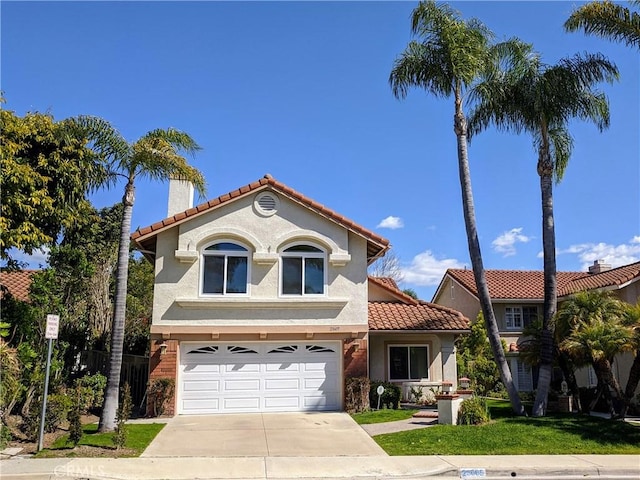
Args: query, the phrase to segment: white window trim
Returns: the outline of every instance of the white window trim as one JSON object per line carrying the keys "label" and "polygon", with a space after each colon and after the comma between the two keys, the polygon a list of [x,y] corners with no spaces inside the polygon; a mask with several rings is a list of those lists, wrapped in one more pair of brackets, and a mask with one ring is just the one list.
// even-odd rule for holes
{"label": "white window trim", "polygon": [[[279,296],[284,298],[309,297],[326,297],[328,289],[328,271],[327,252],[325,248],[313,242],[305,241],[299,241],[287,244],[280,249],[279,256],[279,273],[278,284]],[[322,258],[324,263],[323,268],[323,294],[308,294],[304,292],[304,267],[302,270],[302,294],[284,294],[282,290],[283,286],[283,263],[282,259],[286,257],[293,258]],[[296,246],[309,246],[321,250],[321,252],[285,252],[285,250]]]}
{"label": "white window trim", "polygon": [[[523,328],[523,315],[522,306],[509,306],[505,308],[505,313],[504,320],[506,330],[521,331]],[[520,325],[516,325],[512,324],[510,327],[508,320],[509,314],[509,310],[512,316],[514,313],[518,313]],[[514,312],[515,309],[518,312]]]}
{"label": "white window trim", "polygon": [[[200,298],[241,297],[246,297],[250,296],[251,263],[251,248],[246,244],[235,239],[219,238],[203,245],[200,250],[199,255],[200,260],[198,294]],[[224,255],[225,261],[225,276],[222,289],[226,290],[226,269],[228,256],[243,257],[247,259],[247,276],[246,293],[203,293],[204,283],[204,256],[221,256]],[[232,243],[240,246],[246,249],[245,252],[234,250],[224,250],[214,251],[205,254],[206,248],[219,243]]]}
{"label": "white window trim", "polygon": [[[387,360],[388,378],[390,382],[400,382],[423,381],[428,381],[430,378],[430,349],[428,344],[387,344]],[[423,377],[419,379],[401,379],[391,378],[391,353],[390,351],[392,347],[406,347],[407,349],[411,347],[422,347],[426,348],[427,356],[427,377]],[[408,371],[411,372],[411,366],[409,363],[408,368]],[[410,363],[410,355],[409,357],[409,361]]]}

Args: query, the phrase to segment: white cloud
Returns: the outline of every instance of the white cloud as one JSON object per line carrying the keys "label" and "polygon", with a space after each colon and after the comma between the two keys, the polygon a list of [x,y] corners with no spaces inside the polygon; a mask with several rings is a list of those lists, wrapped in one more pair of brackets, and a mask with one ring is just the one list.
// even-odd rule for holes
{"label": "white cloud", "polygon": [[8,252],[12,259],[17,261],[27,263],[27,268],[34,269],[38,269],[47,265],[48,265],[49,251],[49,247],[43,247],[43,248],[34,250],[30,256],[22,251],[16,249],[12,249]]}
{"label": "white cloud", "polygon": [[463,268],[465,264],[455,259],[437,259],[430,250],[428,250],[415,256],[409,266],[402,268],[403,282],[419,286],[434,286],[439,284],[445,272],[449,268]]}
{"label": "white cloud", "polygon": [[640,236],[634,236],[627,244],[613,245],[602,242],[598,243],[587,243],[571,245],[566,249],[557,251],[558,255],[567,254],[576,255],[581,263],[581,269],[585,271],[597,260],[602,260],[613,267],[616,267],[636,262],[640,260]]}
{"label": "white cloud", "polygon": [[396,229],[403,228],[404,224],[401,218],[393,216],[388,216],[379,223],[376,228],[383,228]]}
{"label": "white cloud", "polygon": [[515,247],[516,243],[528,243],[532,238],[521,233],[523,229],[520,227],[518,228],[514,228],[503,233],[495,239],[493,240],[492,245],[495,252],[502,253],[504,257],[516,255],[516,249]]}

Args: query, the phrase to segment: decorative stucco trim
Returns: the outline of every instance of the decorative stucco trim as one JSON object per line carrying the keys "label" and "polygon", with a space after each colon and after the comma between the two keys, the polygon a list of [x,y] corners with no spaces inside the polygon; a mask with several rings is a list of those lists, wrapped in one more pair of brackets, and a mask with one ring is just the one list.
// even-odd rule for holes
{"label": "decorative stucco trim", "polygon": [[351,256],[348,254],[336,253],[338,254],[330,254],[329,259],[330,264],[335,267],[340,267],[344,266],[351,260]]}
{"label": "decorative stucco trim", "polygon": [[191,235],[190,232],[180,232],[178,243],[181,250],[187,250],[191,251],[191,246],[194,245],[197,252],[205,244],[211,242],[219,238],[232,239],[236,239],[247,244],[257,252],[268,252],[267,248],[253,235],[243,230],[232,227],[219,228],[221,227],[212,227],[206,229],[198,234]]}
{"label": "decorative stucco trim", "polygon": [[174,254],[176,259],[183,263],[191,264],[195,263],[198,258],[198,252],[190,250],[176,250]]}
{"label": "decorative stucco trim", "polygon": [[214,307],[221,308],[254,309],[299,309],[303,308],[314,309],[341,309],[349,302],[349,298],[323,298],[309,299],[309,297],[295,298],[259,299],[249,299],[245,297],[237,299],[227,298],[177,298],[176,303],[183,308],[194,309],[210,308]]}
{"label": "decorative stucco trim", "polygon": [[276,263],[278,259],[278,255],[275,253],[269,253],[255,252],[253,255],[253,262],[260,265],[272,265]]}
{"label": "decorative stucco trim", "polygon": [[332,256],[335,259],[335,266],[343,266],[351,260],[351,257],[348,251],[341,248],[333,239],[315,231],[303,229],[298,229],[287,232],[279,237],[276,241],[277,249],[278,251],[289,243],[302,240],[310,240],[321,245],[329,251],[329,259],[333,266]]}

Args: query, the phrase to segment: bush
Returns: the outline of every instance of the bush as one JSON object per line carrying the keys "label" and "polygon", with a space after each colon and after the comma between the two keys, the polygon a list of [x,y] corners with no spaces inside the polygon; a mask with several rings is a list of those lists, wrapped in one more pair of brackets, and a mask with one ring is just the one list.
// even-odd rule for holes
{"label": "bush", "polygon": [[107,383],[107,377],[99,373],[97,373],[92,375],[88,374],[75,380],[74,385],[79,395],[79,404],[82,412],[98,409],[102,407],[104,391]]}
{"label": "bush", "polygon": [[164,412],[166,402],[173,396],[175,389],[175,380],[171,378],[157,378],[149,381],[147,393],[149,402],[153,408],[152,416],[162,416]]}
{"label": "bush", "polygon": [[389,382],[379,381],[372,381],[370,385],[369,394],[370,408],[378,408],[378,398],[377,389],[381,384],[385,389],[380,399],[380,408],[398,409],[401,397],[401,391],[400,387]]}
{"label": "bush", "polygon": [[[66,420],[73,403],[73,399],[67,396],[65,392],[53,394],[48,395],[47,406],[45,417],[44,428],[45,433],[51,433],[55,432],[62,422]],[[28,417],[24,419],[23,428],[25,433],[30,440],[34,440],[38,438],[41,418],[42,407],[42,403],[38,403],[37,408],[30,408]]]}
{"label": "bush", "polygon": [[125,445],[127,437],[127,429],[126,422],[131,415],[132,409],[132,401],[129,383],[125,383],[122,389],[122,396],[119,407],[116,414],[116,420],[117,422],[113,439],[116,448],[121,448]]}
{"label": "bush", "polygon": [[81,394],[81,388],[76,387],[73,392],[74,402],[68,414],[69,428],[69,441],[75,446],[78,444],[83,434],[81,419],[82,407],[80,400]]}
{"label": "bush", "polygon": [[346,390],[345,409],[348,413],[358,413],[369,410],[369,402],[370,380],[366,377],[351,377],[346,379],[345,392]]}
{"label": "bush", "polygon": [[463,401],[458,412],[457,425],[481,425],[490,422],[490,417],[486,401],[482,397],[475,396]]}

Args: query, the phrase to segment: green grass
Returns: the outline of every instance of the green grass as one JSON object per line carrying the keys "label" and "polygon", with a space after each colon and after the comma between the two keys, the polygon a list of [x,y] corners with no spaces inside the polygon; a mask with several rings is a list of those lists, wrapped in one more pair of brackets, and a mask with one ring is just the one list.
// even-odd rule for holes
{"label": "green grass", "polygon": [[568,454],[640,454],[640,427],[628,423],[581,415],[550,415],[542,418],[520,417],[512,417],[509,402],[488,401],[493,422],[482,426],[469,426],[439,425],[422,429],[375,436],[376,442],[390,455],[475,455]]}
{"label": "green grass", "polygon": [[368,424],[388,422],[403,420],[410,418],[419,410],[413,409],[383,409],[381,410],[352,414],[352,418],[359,424]]}
{"label": "green grass", "polygon": [[[152,423],[148,424],[127,424],[127,438],[124,447],[128,452],[124,456],[139,456],[147,447],[166,424],[161,423]],[[101,447],[106,451],[115,449],[113,441],[113,432],[105,433],[98,433],[98,424],[90,424],[83,427],[83,435],[78,444],[80,446]],[[64,435],[56,440],[49,448],[39,452],[38,456],[48,457],[64,455],[65,451],[73,456],[73,446],[69,441],[69,435]]]}

